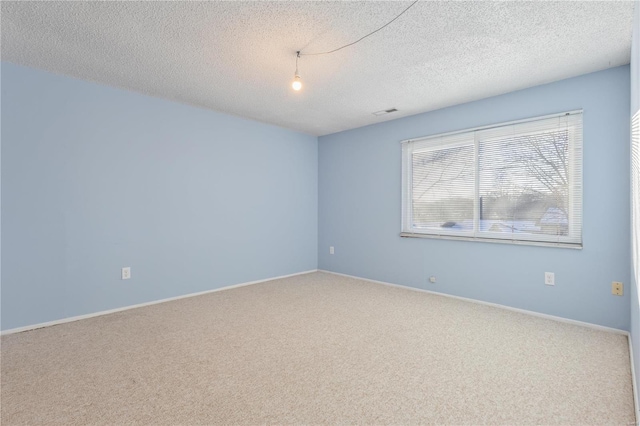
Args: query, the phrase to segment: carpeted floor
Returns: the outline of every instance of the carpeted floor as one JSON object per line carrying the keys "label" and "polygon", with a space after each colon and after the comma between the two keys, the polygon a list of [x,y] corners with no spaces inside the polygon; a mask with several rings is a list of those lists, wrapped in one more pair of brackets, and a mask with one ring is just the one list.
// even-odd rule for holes
{"label": "carpeted floor", "polygon": [[313,273],[1,337],[1,425],[28,424],[65,425],[96,424],[356,424],[519,424],[628,425],[634,422],[634,414],[627,337],[439,296],[390,287],[324,273]]}

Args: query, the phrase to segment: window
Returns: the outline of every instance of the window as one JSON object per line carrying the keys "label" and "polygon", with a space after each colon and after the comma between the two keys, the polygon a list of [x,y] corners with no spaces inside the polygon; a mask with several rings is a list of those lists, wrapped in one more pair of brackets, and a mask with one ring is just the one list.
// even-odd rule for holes
{"label": "window", "polygon": [[564,246],[578,248],[582,247],[582,111],[573,112],[411,140],[403,142],[403,203],[402,236],[415,237],[431,237]]}
{"label": "window", "polygon": [[[632,155],[631,170],[632,210],[632,238],[633,260],[634,272],[636,283],[640,284],[640,109],[632,116],[631,129],[631,151]],[[640,290],[637,294],[640,302]]]}

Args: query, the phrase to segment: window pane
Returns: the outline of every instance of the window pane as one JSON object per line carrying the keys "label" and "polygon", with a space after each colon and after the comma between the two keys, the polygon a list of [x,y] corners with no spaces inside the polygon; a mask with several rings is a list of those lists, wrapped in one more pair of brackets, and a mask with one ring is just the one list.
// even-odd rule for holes
{"label": "window pane", "polygon": [[567,129],[556,130],[509,136],[479,142],[479,232],[551,235],[568,236],[569,202],[569,173],[568,169],[569,133]]}
{"label": "window pane", "polygon": [[469,145],[431,149],[414,152],[412,156],[412,196],[413,228],[449,233],[454,232],[473,232],[474,219],[474,144]]}

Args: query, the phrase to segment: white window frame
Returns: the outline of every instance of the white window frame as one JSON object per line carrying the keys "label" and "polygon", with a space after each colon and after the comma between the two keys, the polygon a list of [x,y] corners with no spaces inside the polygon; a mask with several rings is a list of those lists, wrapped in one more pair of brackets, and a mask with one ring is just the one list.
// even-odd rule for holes
{"label": "white window frame", "polygon": [[[583,159],[582,110],[572,111],[468,129],[402,141],[402,220],[400,237],[436,238],[516,244],[564,247],[578,249],[582,249],[582,187],[583,183],[582,170]],[[571,118],[577,119],[577,124],[568,125],[569,135],[568,160],[569,190],[568,235],[500,233],[479,230],[480,187],[479,166],[479,148],[481,142],[493,139],[501,140],[504,136],[485,137],[502,127],[520,125],[517,135],[534,134],[545,130],[535,129],[535,122],[567,116],[580,116]],[[438,150],[445,148],[470,145],[474,146],[474,169],[475,183],[473,229],[469,231],[453,231],[443,228],[438,230],[413,227],[412,191],[413,193],[412,158],[414,153]],[[457,140],[451,143],[445,140],[455,135]],[[531,131],[527,133],[527,123],[531,123]]]}

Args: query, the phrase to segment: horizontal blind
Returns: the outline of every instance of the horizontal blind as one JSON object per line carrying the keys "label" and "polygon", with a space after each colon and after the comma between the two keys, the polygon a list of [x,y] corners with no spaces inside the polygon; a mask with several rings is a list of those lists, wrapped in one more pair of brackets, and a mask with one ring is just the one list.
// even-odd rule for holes
{"label": "horizontal blind", "polygon": [[582,114],[574,114],[489,129],[477,133],[479,172],[479,219],[478,234],[489,238],[574,243],[581,244],[582,202],[581,179],[582,151]]}
{"label": "horizontal blind", "polygon": [[419,139],[403,143],[403,202],[402,233],[507,240],[515,242],[528,241],[581,245],[582,222],[582,111]]}
{"label": "horizontal blind", "polygon": [[474,146],[470,144],[437,150],[427,150],[414,153],[413,158],[413,181],[412,194],[413,226],[439,230],[473,231],[475,181],[474,176]]}
{"label": "horizontal blind", "polygon": [[633,264],[636,283],[640,283],[640,110],[634,114],[632,120],[631,133],[632,139],[631,144],[632,160],[631,164],[632,170],[631,176],[632,206],[632,234]]}
{"label": "horizontal blind", "polygon": [[473,139],[466,135],[454,135],[430,139],[404,147],[411,151],[409,158],[412,175],[407,189],[410,202],[405,212],[409,215],[405,220],[413,230],[428,231],[433,234],[446,235],[466,234],[473,233],[475,186],[475,148]]}

